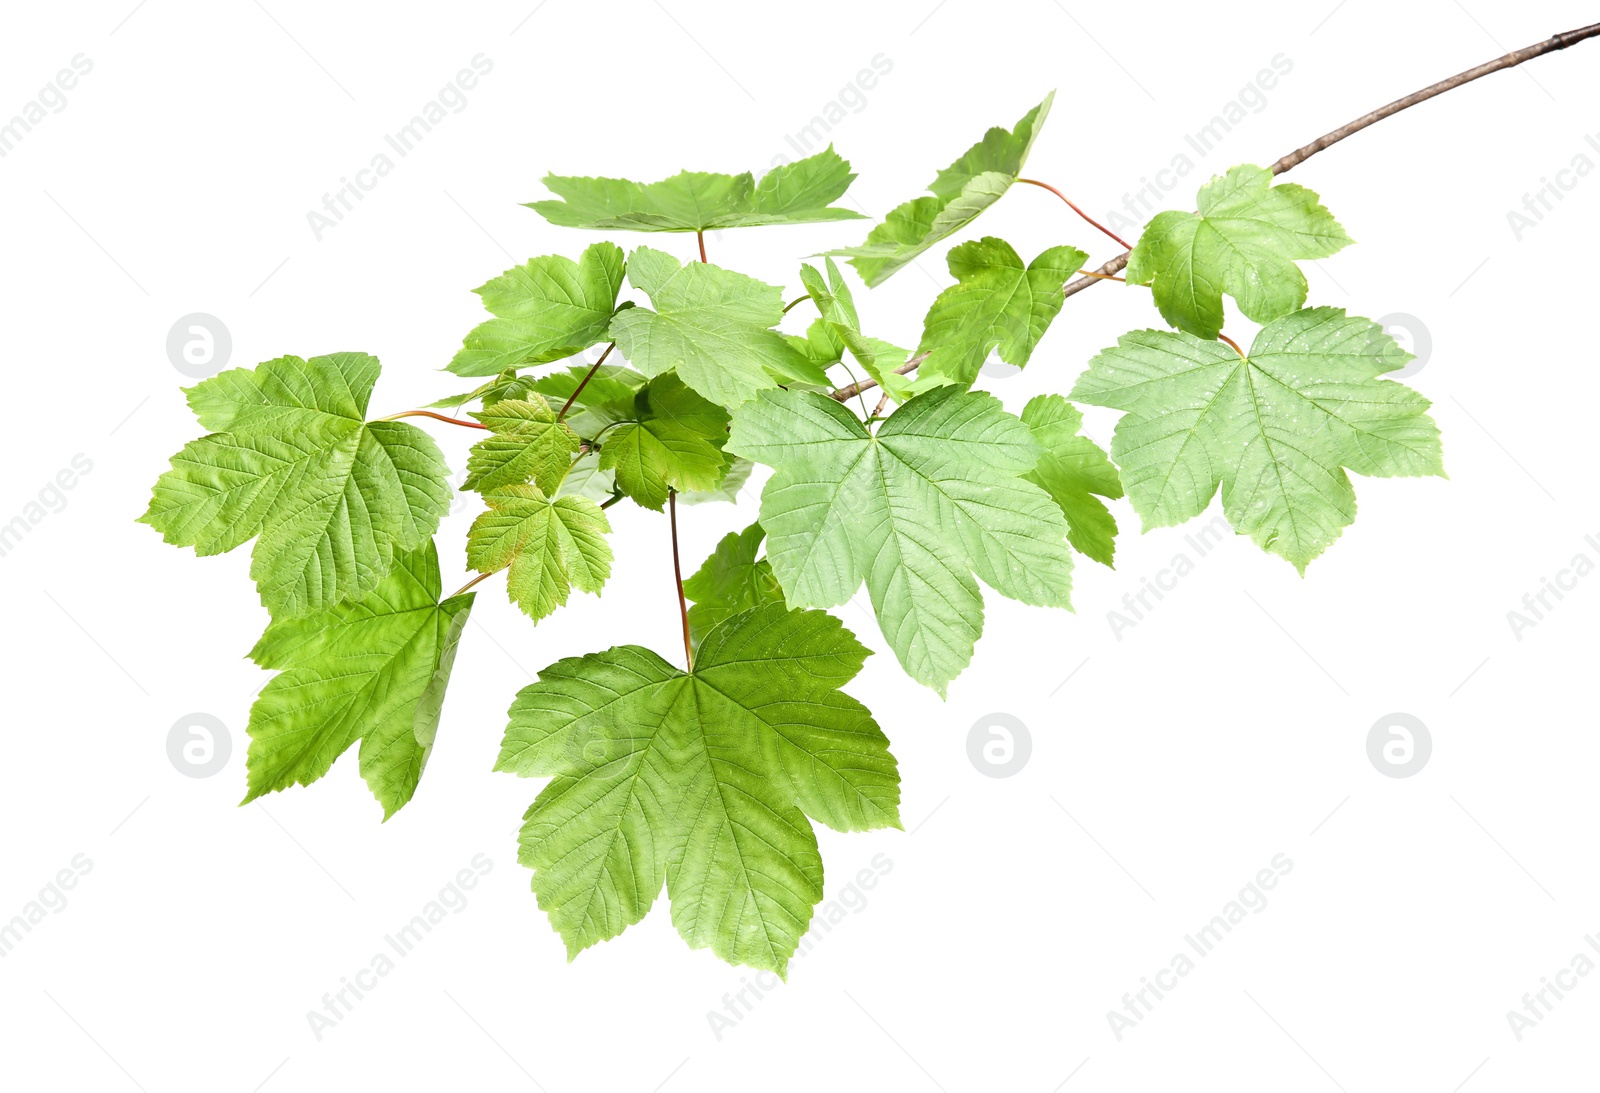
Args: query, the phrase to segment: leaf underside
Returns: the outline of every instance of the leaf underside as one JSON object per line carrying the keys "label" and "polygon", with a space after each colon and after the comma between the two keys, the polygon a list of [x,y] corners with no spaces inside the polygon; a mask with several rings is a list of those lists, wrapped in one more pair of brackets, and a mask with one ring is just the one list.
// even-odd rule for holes
{"label": "leaf underside", "polygon": [[1072,392],[1075,400],[1125,411],[1113,436],[1112,451],[1130,500],[1147,528],[1177,524],[1200,514],[1221,487],[1224,513],[1234,528],[1303,571],[1355,519],[1355,496],[1345,468],[1367,476],[1443,475],[1438,429],[1426,412],[1430,402],[1406,385],[1380,377],[1412,359],[1377,323],[1328,307],[1297,311],[1262,328],[1245,360],[1227,345],[1174,331],[1134,331],[1094,358]]}
{"label": "leaf underside", "polygon": [[572,956],[642,919],[665,884],[675,926],[692,948],[709,947],[721,959],[783,974],[822,894],[823,867],[808,814],[843,831],[898,825],[898,770],[881,732],[864,707],[837,689],[856,675],[868,652],[831,616],[769,604],[729,617],[705,635],[692,673],[685,673],[647,649],[628,645],[558,662],[518,694],[496,769],[551,778],[523,819],[520,861],[533,869],[532,889]]}

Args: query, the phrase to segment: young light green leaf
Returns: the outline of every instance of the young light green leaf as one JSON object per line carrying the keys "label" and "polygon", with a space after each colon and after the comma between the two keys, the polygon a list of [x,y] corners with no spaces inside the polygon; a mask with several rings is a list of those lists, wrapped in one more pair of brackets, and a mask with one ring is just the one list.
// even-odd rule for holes
{"label": "young light green leaf", "polygon": [[471,330],[448,368],[457,375],[490,376],[524,364],[554,361],[573,355],[601,341],[614,314],[623,276],[623,251],[613,243],[596,243],[585,249],[577,262],[560,255],[536,257],[475,289],[494,317]]}
{"label": "young light green leaf", "polygon": [[1072,392],[1076,400],[1127,411],[1116,427],[1111,448],[1130,498],[1146,529],[1179,523],[1201,513],[1221,486],[1225,514],[1235,529],[1303,570],[1355,519],[1355,496],[1344,468],[1369,476],[1443,475],[1438,428],[1425,412],[1430,403],[1411,388],[1379,377],[1412,359],[1379,325],[1334,307],[1297,311],[1261,329],[1246,360],[1226,345],[1179,332],[1132,332],[1094,358]]}
{"label": "young light green leaf", "polygon": [[765,532],[757,522],[738,533],[730,533],[722,539],[697,572],[683,582],[684,594],[692,604],[687,611],[692,644],[697,647],[708,632],[728,617],[767,603],[783,603],[783,593],[766,560],[758,557]]}
{"label": "young light green leaf", "polygon": [[727,464],[722,450],[727,434],[728,414],[692,391],[672,372],[657,376],[635,399],[634,420],[617,426],[604,436],[600,454],[599,468],[615,472],[616,485],[641,506],[660,512],[670,490],[715,490],[721,481]]}
{"label": "young light green leaf", "polygon": [[516,484],[484,492],[484,499],[489,508],[476,519],[468,533],[467,564],[480,573],[492,573],[509,566],[507,583],[508,597],[536,622],[566,603],[571,589],[598,594],[609,576],[613,554],[605,537],[612,530],[604,513],[592,499],[567,495],[550,500],[533,484]]}
{"label": "young light green leaf", "polygon": [[722,502],[737,503],[741,491],[747,482],[753,469],[753,464],[748,460],[732,456],[724,451],[723,456],[725,469],[722,477],[714,488],[707,490],[697,490],[680,493],[679,504],[690,505]]}
{"label": "young light green leaf", "polygon": [[513,367],[505,370],[470,391],[439,399],[426,405],[435,409],[458,409],[469,402],[480,401],[486,408],[503,398],[522,399],[531,391],[535,390],[533,377],[519,375]]}
{"label": "young light green leaf", "polygon": [[1034,468],[1042,452],[1027,427],[990,396],[943,386],[909,400],[872,435],[850,411],[825,395],[784,391],[766,392],[736,412],[727,449],[777,469],[763,491],[760,521],[768,535],[768,558],[792,607],[823,607],[844,604],[865,579],[883,633],[909,675],[940,692],[967,664],[982,627],[983,603],[974,575],[1005,596],[1039,606],[1069,607],[1071,557],[1062,512],[1043,490],[1019,477]]}
{"label": "young light green leaf", "polygon": [[1117,522],[1099,497],[1120,498],[1124,494],[1116,467],[1094,441],[1080,434],[1083,415],[1060,395],[1039,395],[1029,401],[1021,416],[1044,451],[1035,469],[1023,476],[1049,493],[1067,519],[1069,543],[1081,553],[1109,567],[1113,566]]}
{"label": "young light green leaf", "polygon": [[[813,356],[811,346],[833,358],[824,365],[839,362],[845,349],[894,401],[903,402],[919,390],[914,381],[894,370],[911,356],[905,351],[880,340],[864,336],[861,332],[853,297],[843,276],[832,259],[826,260],[827,279],[812,265],[802,264],[800,278],[818,311],[823,329],[807,339],[807,357]],[[921,390],[938,384],[925,382]]]}
{"label": "young light green leaf", "polygon": [[882,223],[873,228],[862,245],[827,252],[848,258],[869,287],[875,287],[939,241],[960,230],[1001,197],[1018,178],[1053,101],[1054,91],[1025,115],[1010,132],[998,127],[989,129],[982,140],[951,165],[941,170],[929,188],[935,196],[915,198],[891,211]]}
{"label": "young light green leaf", "polygon": [[783,318],[781,288],[704,262],[681,265],[671,255],[642,246],[630,255],[629,282],[649,295],[655,310],[639,307],[622,312],[612,321],[611,334],[629,362],[651,378],[674,368],[686,383],[710,401],[730,407],[752,398],[756,391],[778,385],[774,373],[789,377],[812,367],[772,327]]}
{"label": "young light green leaf", "polygon": [[336,605],[317,615],[273,620],[250,655],[261,667],[278,671],[254,703],[249,720],[248,801],[295,784],[307,785],[325,775],[338,757],[359,739],[359,770],[388,818],[412,798],[434,741],[460,635],[475,597],[470,592],[440,602],[441,587],[436,550],[430,540],[417,550],[399,555],[387,576],[368,594]]}
{"label": "young light green leaf", "polygon": [[826,150],[791,164],[776,167],[756,182],[748,172],[734,175],[686,171],[656,183],[643,184],[623,179],[547,175],[543,183],[561,199],[532,202],[527,205],[556,225],[601,230],[692,232],[738,227],[860,219],[862,214],[832,206],[856,177],[830,145]]}
{"label": "young light green leaf", "polygon": [[1303,307],[1308,285],[1295,260],[1328,257],[1353,242],[1312,191],[1294,184],[1273,185],[1270,170],[1242,164],[1211,180],[1198,192],[1198,213],[1164,211],[1150,222],[1133,249],[1125,271],[1129,284],[1149,284],[1162,317],[1175,327],[1205,339],[1215,339],[1224,324],[1223,292],[1234,297],[1244,315],[1262,325]]}
{"label": "young light green leaf", "polygon": [[1088,258],[1086,253],[1065,245],[1046,250],[1026,266],[1011,245],[993,236],[966,242],[948,252],[948,266],[958,283],[940,292],[927,314],[918,353],[926,355],[919,368],[919,377],[942,375],[966,386],[975,381],[991,350],[997,347],[1003,362],[1022,368],[1064,303],[1063,286]]}
{"label": "young light green leaf", "polygon": [[364,421],[369,398],[380,369],[377,359],[362,353],[341,353],[305,359],[289,356],[214,376],[188,391],[191,406],[210,434],[186,445],[155,485],[149,507],[141,518],[174,545],[194,547],[200,556],[225,552],[255,538],[251,570],[263,602],[275,617],[310,613],[371,591],[388,572],[396,552],[415,549],[431,537],[449,504],[448,470],[436,445],[426,433],[400,421]]}
{"label": "young light green leaf", "polygon": [[578,438],[563,422],[557,421],[556,413],[541,395],[530,392],[524,400],[503,399],[472,415],[490,429],[490,436],[471,447],[468,458],[468,476],[462,488],[484,492],[514,484],[533,482],[545,493],[553,494],[567,472],[580,445]]}
{"label": "young light green leaf", "polygon": [[725,960],[783,974],[822,894],[822,862],[806,812],[843,831],[898,825],[898,769],[880,730],[864,707],[837,689],[856,675],[868,652],[836,620],[820,612],[792,612],[771,603],[729,618],[708,635],[687,675],[647,649],[627,645],[552,665],[514,701],[497,768],[526,776],[554,776],[525,815],[519,860],[533,869],[533,889],[571,956],[643,919],[665,882],[676,928],[693,949],[706,947]]}

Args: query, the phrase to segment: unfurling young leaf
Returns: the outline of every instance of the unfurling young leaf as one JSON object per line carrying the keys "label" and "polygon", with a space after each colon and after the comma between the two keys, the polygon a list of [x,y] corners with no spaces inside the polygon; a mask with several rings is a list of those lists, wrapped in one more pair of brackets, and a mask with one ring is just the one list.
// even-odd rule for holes
{"label": "unfurling young leaf", "polygon": [[853,297],[845,280],[832,259],[826,260],[827,279],[812,265],[802,264],[801,281],[820,314],[803,343],[791,338],[791,343],[824,368],[841,361],[846,350],[893,400],[902,402],[921,391],[941,384],[944,380],[919,376],[914,380],[895,371],[911,357],[906,351],[881,340],[864,336],[861,332]]}
{"label": "unfurling young leaf", "polygon": [[587,248],[577,262],[559,255],[536,257],[475,289],[494,317],[471,330],[448,369],[461,376],[490,376],[521,365],[554,361],[573,355],[603,340],[612,317],[623,278],[623,251],[613,243],[597,243]]}
{"label": "unfurling young leaf", "polygon": [[827,375],[808,362],[772,327],[783,318],[782,288],[705,263],[680,264],[672,255],[642,246],[630,255],[628,275],[631,284],[648,295],[655,310],[637,306],[617,314],[609,332],[629,362],[648,377],[675,369],[685,383],[706,398],[729,409],[790,377],[827,385]]}
{"label": "unfurling young leaf", "polygon": [[1113,563],[1117,522],[1100,498],[1122,498],[1123,490],[1118,472],[1104,451],[1092,440],[1080,434],[1083,415],[1060,395],[1039,395],[1029,401],[1020,417],[1045,451],[1034,470],[1023,477],[1046,490],[1061,509],[1067,521],[1069,543],[1081,553],[1111,568]]}
{"label": "unfurling young leaf", "polygon": [[1406,385],[1379,377],[1412,359],[1377,323],[1329,307],[1300,310],[1261,329],[1246,360],[1227,345],[1175,331],[1132,332],[1094,358],[1071,394],[1078,401],[1127,411],[1116,427],[1111,447],[1129,496],[1146,529],[1176,524],[1201,513],[1221,486],[1224,512],[1234,529],[1303,570],[1355,519],[1355,495],[1344,468],[1369,476],[1443,475],[1438,429],[1426,412],[1430,402]]}
{"label": "unfurling young leaf", "polygon": [[739,533],[730,533],[722,539],[697,572],[683,582],[684,594],[692,604],[687,613],[693,646],[698,647],[705,634],[725,619],[748,609],[770,603],[783,603],[783,593],[766,559],[757,557],[766,533],[757,522]]}
{"label": "unfurling young leaf", "polygon": [[173,545],[192,546],[200,556],[226,552],[255,537],[251,571],[263,601],[275,618],[314,612],[372,591],[389,571],[396,553],[417,548],[430,539],[449,505],[448,470],[432,437],[405,422],[365,420],[367,405],[380,368],[377,358],[361,353],[339,353],[305,360],[288,355],[249,369],[230,369],[187,390],[190,406],[211,434],[186,445],[155,485],[149,507],[141,518]]}
{"label": "unfurling young leaf", "polygon": [[951,249],[948,258],[949,271],[960,283],[942,291],[928,311],[917,352],[925,355],[918,376],[941,375],[966,386],[975,381],[992,348],[998,348],[1001,361],[1022,368],[1064,303],[1063,286],[1088,258],[1087,253],[1067,246],[1050,247],[1025,267],[1018,253],[1004,240],[986,236]]}
{"label": "unfurling young leaf", "polygon": [[665,883],[675,926],[692,948],[708,947],[725,961],[784,973],[822,895],[823,866],[808,815],[841,831],[900,826],[898,767],[869,711],[838,689],[858,673],[868,651],[832,616],[769,604],[729,617],[707,634],[688,674],[643,647],[627,646],[557,662],[517,695],[496,768],[526,776],[552,776],[524,817],[519,861],[533,870],[532,886],[540,905],[565,941],[569,957],[643,919]]}
{"label": "unfurling young leaf", "polygon": [[872,435],[848,409],[824,395],[785,391],[767,392],[735,413],[728,450],[777,468],[762,494],[760,522],[768,534],[768,558],[791,607],[824,607],[844,604],[866,582],[882,631],[908,674],[941,693],[969,661],[983,622],[983,600],[973,573],[1001,594],[1035,606],[1069,607],[1071,559],[1062,512],[1044,490],[1020,477],[1035,468],[1042,450],[1028,428],[990,396],[942,386],[902,404]]}
{"label": "unfurling young leaf", "polygon": [[553,494],[567,472],[580,445],[579,440],[540,394],[530,392],[525,399],[503,399],[472,415],[490,429],[490,436],[473,446],[468,455],[468,476],[462,488],[484,492],[509,485],[532,482],[545,492]]}
{"label": "unfurling young leaf", "polygon": [[722,450],[727,434],[728,414],[720,407],[700,397],[671,372],[656,376],[634,399],[634,420],[616,426],[603,436],[598,469],[614,472],[616,485],[639,505],[659,512],[667,500],[668,490],[703,491],[718,488],[728,464]]}
{"label": "unfurling young leaf", "polygon": [[829,205],[843,195],[855,176],[831,147],[803,160],[775,168],[756,182],[748,172],[737,175],[685,171],[659,182],[644,184],[622,179],[546,175],[545,186],[563,200],[545,200],[527,204],[550,222],[561,226],[602,230],[690,232],[740,227],[860,219],[859,213]]}
{"label": "unfurling young leaf", "polygon": [[359,739],[359,770],[388,818],[412,798],[433,744],[458,642],[475,596],[471,592],[442,601],[437,554],[430,539],[419,549],[400,555],[386,577],[367,594],[311,616],[273,620],[250,655],[257,665],[280,672],[264,688],[250,711],[247,801],[296,784],[307,785],[325,775],[338,757]]}
{"label": "unfurling young leaf", "polygon": [[542,619],[566,603],[572,587],[598,594],[608,578],[613,555],[605,536],[612,530],[605,514],[593,500],[575,495],[548,499],[535,484],[502,485],[483,494],[489,510],[479,515],[468,532],[467,559],[471,568],[485,574],[509,567],[507,583],[508,597],[535,621]]}
{"label": "unfurling young leaf", "polygon": [[847,257],[870,288],[880,284],[934,244],[963,228],[1002,196],[1018,178],[1053,101],[1054,91],[1025,115],[1010,132],[998,127],[989,129],[982,140],[939,174],[929,188],[933,195],[916,198],[893,209],[882,223],[873,228],[862,245],[827,252]]}
{"label": "unfurling young leaf", "polygon": [[1132,250],[1125,272],[1129,284],[1150,284],[1161,315],[1173,326],[1207,340],[1216,338],[1223,325],[1222,293],[1234,296],[1243,315],[1264,325],[1304,306],[1308,284],[1294,260],[1327,257],[1353,242],[1312,191],[1294,184],[1273,184],[1270,170],[1243,164],[1210,181],[1198,191],[1198,213],[1171,211],[1158,214],[1147,226]]}

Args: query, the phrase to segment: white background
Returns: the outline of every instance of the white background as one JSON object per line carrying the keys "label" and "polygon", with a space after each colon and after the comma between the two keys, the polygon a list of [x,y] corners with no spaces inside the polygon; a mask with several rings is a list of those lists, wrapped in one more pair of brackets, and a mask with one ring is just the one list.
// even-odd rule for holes
{"label": "white background", "polygon": [[[1420,318],[1434,346],[1413,384],[1434,400],[1451,480],[1357,480],[1361,517],[1305,577],[1232,535],[1118,641],[1106,614],[1187,548],[1180,528],[1143,535],[1123,502],[1117,571],[1080,564],[1074,614],[1027,609],[989,594],[986,636],[946,701],[908,681],[858,605],[839,613],[878,652],[851,690],[879,715],[901,764],[907,832],[820,833],[832,900],[878,854],[893,870],[720,1040],[706,1016],[751,977],[680,943],[662,901],[646,921],[568,965],[515,860],[515,828],[538,786],[490,771],[512,693],[555,659],[629,641],[674,650],[678,626],[664,517],[620,505],[612,583],[534,628],[487,583],[465,635],[436,748],[416,800],[385,826],[348,753],[324,781],[241,808],[246,713],[266,675],[242,658],[267,620],[247,576],[248,551],[198,561],[134,522],[168,456],[197,433],[164,342],[178,316],[207,311],[232,331],[232,364],[357,348],[382,358],[374,414],[417,406],[462,386],[438,370],[483,312],[470,289],[524,258],[593,242],[526,211],[546,171],[658,178],[679,169],[764,170],[878,53],[893,67],[830,134],[861,176],[850,196],[874,216],[911,197],[990,125],[1009,125],[1054,86],[1059,96],[1027,169],[1099,214],[1185,151],[1196,169],[1164,204],[1189,209],[1197,183],[1237,162],[1266,163],[1370,108],[1503,52],[1598,18],[1587,3],[1142,4],[573,2],[460,5],[125,1],[109,5],[12,5],[0,47],[0,118],[18,110],[80,52],[94,70],[0,162],[6,387],[0,524],[13,518],[80,452],[94,467],[0,564],[6,617],[0,921],[20,912],[79,853],[93,866],[0,964],[0,1080],[12,1088],[207,1090],[394,1088],[993,1090],[1528,1090],[1591,1082],[1600,975],[1587,978],[1519,1041],[1505,1017],[1600,932],[1593,669],[1600,577],[1589,577],[1517,640],[1506,613],[1593,544],[1594,271],[1600,178],[1590,174],[1518,242],[1506,217],[1600,134],[1600,41],[1497,75],[1378,125],[1297,168],[1361,244],[1307,269],[1314,303]],[[1143,291],[1110,285],[1071,299],[1024,374],[991,384],[1014,412],[1037,392],[1066,391],[1094,351],[1158,319]],[[480,52],[494,70],[337,228],[315,239],[305,216]],[[493,865],[470,899],[319,1041],[306,1019],[478,853]],[[1294,868],[1250,917],[1119,1042],[1106,1018],[1280,852]],[[722,232],[711,259],[797,291],[798,258],[864,235],[864,223]],[[1058,242],[1117,253],[1045,191],[1019,187],[980,223],[1030,256]],[[910,345],[945,272],[939,250],[859,300],[868,332]],[[1384,777],[1366,757],[1368,728],[1392,711],[1416,715],[1432,730],[1432,761],[1412,778]],[[187,778],[167,759],[168,728],[194,711],[226,723],[233,756],[215,778]],[[967,759],[968,730],[996,711],[1027,724],[1033,757],[1014,778],[988,778]],[[1280,53],[1294,68],[1208,157],[1184,143]],[[753,489],[743,503],[682,512],[689,565],[754,516]],[[460,582],[467,502],[440,532],[447,590]],[[690,236],[617,237],[690,257]],[[471,435],[434,429],[458,470]],[[1105,443],[1115,419],[1094,410],[1088,429]]]}

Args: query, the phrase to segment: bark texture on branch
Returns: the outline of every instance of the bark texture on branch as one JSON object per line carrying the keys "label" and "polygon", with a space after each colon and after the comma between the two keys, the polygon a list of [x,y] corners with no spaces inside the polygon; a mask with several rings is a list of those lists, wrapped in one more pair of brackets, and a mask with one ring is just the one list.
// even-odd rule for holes
{"label": "bark texture on branch", "polygon": [[[1563,49],[1600,35],[1600,22],[1589,26],[1560,33],[1538,43],[1522,48],[1438,82],[1372,111],[1322,136],[1276,161],[1269,167],[1274,176],[1284,173],[1321,151],[1386,118],[1443,93],[1499,71],[1515,67],[1537,57]],[[1070,297],[1122,270],[1130,259],[1130,252],[1125,252],[1101,266],[1096,272],[1102,276],[1084,275],[1064,286],[1064,297]],[[878,384],[869,378],[831,392],[831,397],[843,402]],[[914,371],[927,354],[914,357],[894,371],[904,374]]]}

